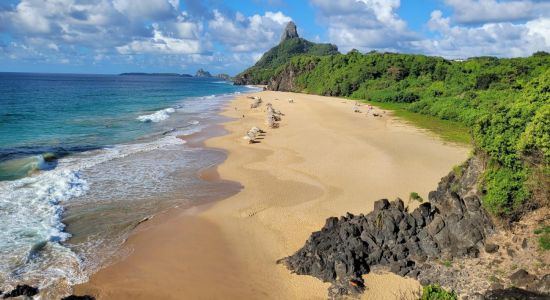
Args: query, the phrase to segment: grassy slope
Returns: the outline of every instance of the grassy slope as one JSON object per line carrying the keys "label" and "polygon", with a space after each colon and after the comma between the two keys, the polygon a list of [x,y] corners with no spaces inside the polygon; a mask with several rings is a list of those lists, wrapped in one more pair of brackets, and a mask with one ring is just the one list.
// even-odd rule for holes
{"label": "grassy slope", "polygon": [[417,113],[407,110],[407,104],[382,102],[368,101],[368,103],[383,109],[394,111],[394,115],[411,123],[417,126],[428,130],[434,133],[446,141],[456,143],[467,145],[472,144],[472,139],[470,129],[463,124],[455,121],[444,120],[431,116]]}

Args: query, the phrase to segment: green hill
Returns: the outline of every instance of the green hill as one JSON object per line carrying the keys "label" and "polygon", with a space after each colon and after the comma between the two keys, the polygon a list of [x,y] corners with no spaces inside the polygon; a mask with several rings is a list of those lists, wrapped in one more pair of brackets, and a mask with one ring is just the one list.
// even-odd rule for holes
{"label": "green hill", "polygon": [[303,54],[315,56],[320,56],[338,54],[338,50],[336,46],[331,44],[319,44],[311,42],[299,37],[296,31],[296,26],[291,21],[283,33],[283,37],[280,44],[267,51],[256,64],[236,76],[234,80],[235,84],[241,85],[252,84],[268,84],[269,79],[274,75],[275,69],[289,61],[292,57]]}

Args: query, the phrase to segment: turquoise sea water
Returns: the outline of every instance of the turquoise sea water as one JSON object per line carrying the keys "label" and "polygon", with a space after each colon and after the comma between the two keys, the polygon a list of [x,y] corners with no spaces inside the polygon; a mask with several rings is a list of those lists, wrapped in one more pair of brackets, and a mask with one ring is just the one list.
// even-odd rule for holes
{"label": "turquoise sea water", "polygon": [[0,73],[0,221],[0,290],[8,290],[18,283],[27,283],[39,286],[48,293],[45,298],[68,294],[71,285],[85,281],[93,271],[112,260],[130,231],[140,220],[170,207],[190,205],[194,200],[220,196],[224,193],[211,183],[198,180],[195,175],[200,169],[222,161],[225,155],[217,150],[187,147],[177,136],[196,133],[220,121],[218,113],[231,95],[254,90],[218,80],[165,76],[80,75]]}
{"label": "turquoise sea water", "polygon": [[[168,76],[71,75],[59,74],[34,74],[0,73],[0,180],[11,179],[21,176],[26,169],[20,170],[2,167],[2,162],[35,154],[53,153],[64,154],[132,141],[143,136],[173,129],[182,125],[168,120],[171,114],[177,110],[186,113],[202,109],[200,97],[235,93],[247,89],[212,79],[203,79]],[[193,100],[200,107],[188,107],[191,111],[181,111],[182,105]],[[12,163],[13,168],[18,164]]]}

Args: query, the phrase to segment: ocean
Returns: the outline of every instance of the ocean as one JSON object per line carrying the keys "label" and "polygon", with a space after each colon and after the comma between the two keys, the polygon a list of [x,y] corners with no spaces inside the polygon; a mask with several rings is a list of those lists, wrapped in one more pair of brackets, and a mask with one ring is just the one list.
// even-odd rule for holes
{"label": "ocean", "polygon": [[48,298],[68,294],[72,285],[85,282],[94,271],[115,259],[129,233],[143,219],[175,206],[190,206],[204,200],[223,197],[225,192],[216,183],[200,180],[196,175],[198,171],[225,160],[225,154],[219,150],[188,146],[178,137],[201,133],[223,120],[218,114],[229,98],[236,94],[254,91],[252,87],[235,86],[230,83],[214,79],[189,78],[176,76],[0,73],[0,290],[8,290],[21,283],[31,284],[44,290]]}

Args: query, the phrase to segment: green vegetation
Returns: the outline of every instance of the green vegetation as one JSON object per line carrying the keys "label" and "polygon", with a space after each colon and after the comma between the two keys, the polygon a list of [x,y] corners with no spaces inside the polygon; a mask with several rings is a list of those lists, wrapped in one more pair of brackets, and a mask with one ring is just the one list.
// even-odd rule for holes
{"label": "green vegetation", "polygon": [[539,235],[538,242],[541,249],[547,251],[545,250],[550,250],[550,226],[545,226],[541,228],[536,230],[535,229],[535,234]]}
{"label": "green vegetation", "polygon": [[409,201],[414,200],[419,202],[423,202],[424,201],[422,197],[416,192],[411,192],[409,196]]}
{"label": "green vegetation", "polygon": [[381,109],[389,110],[393,111],[393,114],[401,119],[416,125],[419,127],[424,128],[434,133],[446,141],[462,144],[470,144],[472,140],[468,127],[461,123],[456,121],[445,120],[429,115],[413,112],[407,109],[409,105],[402,103],[381,102],[369,101],[369,103]]}
{"label": "green vegetation", "polygon": [[293,38],[282,41],[279,45],[274,47],[264,54],[260,60],[253,66],[236,76],[238,78],[246,78],[247,84],[267,84],[269,79],[275,74],[275,70],[280,66],[285,64],[292,57],[302,54],[317,56],[329,55],[338,53],[337,47],[331,44],[319,44],[311,42],[301,38]]}
{"label": "green vegetation", "polygon": [[457,300],[458,296],[452,291],[448,292],[438,285],[433,284],[431,285],[425,286],[422,291],[422,294],[420,300]]}
{"label": "green vegetation", "polygon": [[367,101],[384,109],[394,110],[397,115],[441,134],[447,139],[459,142],[472,142],[475,153],[486,158],[486,168],[480,183],[485,208],[494,215],[511,218],[517,217],[527,208],[548,204],[548,195],[550,182],[550,54],[539,52],[528,58],[499,59],[492,57],[471,58],[465,61],[450,61],[442,58],[417,55],[371,52],[363,55],[356,50],[349,53],[326,56],[298,55],[292,58],[287,64],[277,67],[274,71],[276,81],[283,74],[294,74],[292,79],[295,91],[331,96],[340,96]]}

